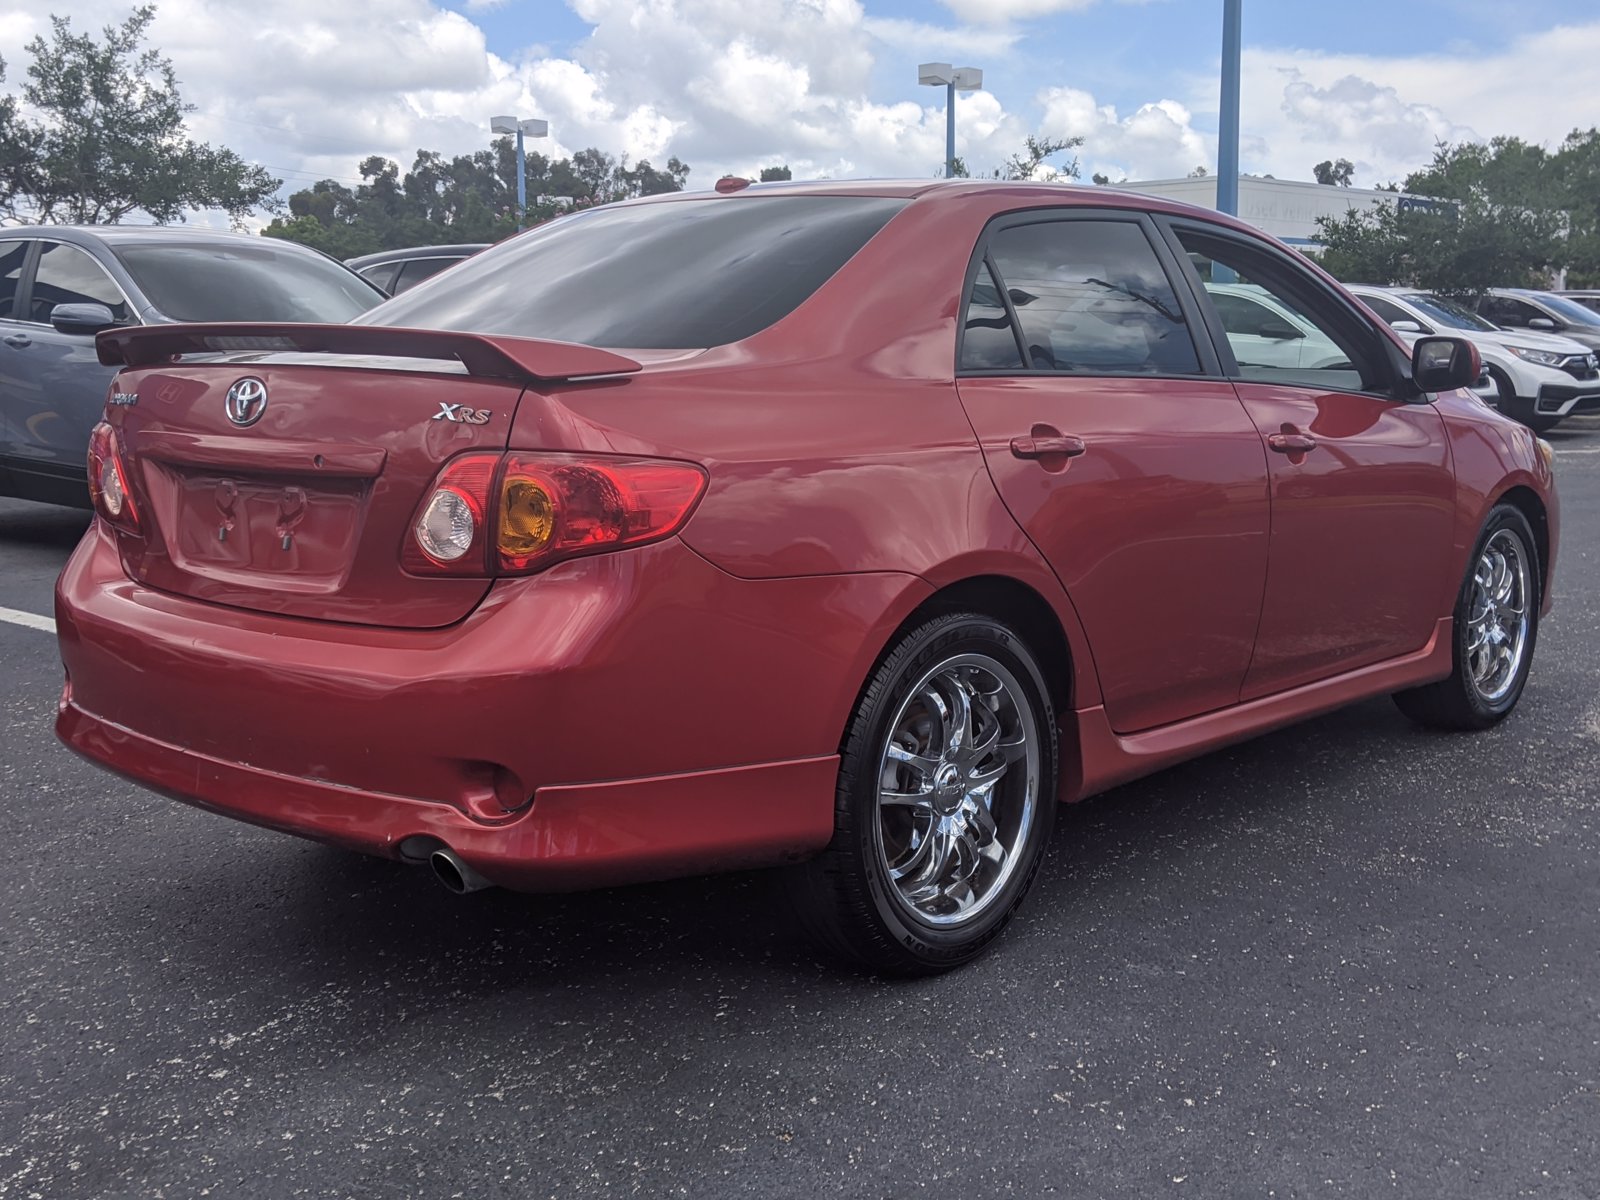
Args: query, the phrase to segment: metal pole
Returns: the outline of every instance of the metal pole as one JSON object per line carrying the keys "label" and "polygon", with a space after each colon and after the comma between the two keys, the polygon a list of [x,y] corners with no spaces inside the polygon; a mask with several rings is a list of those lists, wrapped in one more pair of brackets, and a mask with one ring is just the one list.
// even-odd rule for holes
{"label": "metal pole", "polygon": [[955,108],[956,88],[953,79],[947,86],[947,118],[945,178],[954,178],[955,142]]}
{"label": "metal pole", "polygon": [[1239,204],[1239,160],[1242,0],[1224,0],[1223,37],[1217,189],[1217,210],[1237,217]]}
{"label": "metal pole", "polygon": [[524,134],[519,125],[516,137],[517,204],[517,228],[518,232],[522,231],[526,205],[526,188]]}

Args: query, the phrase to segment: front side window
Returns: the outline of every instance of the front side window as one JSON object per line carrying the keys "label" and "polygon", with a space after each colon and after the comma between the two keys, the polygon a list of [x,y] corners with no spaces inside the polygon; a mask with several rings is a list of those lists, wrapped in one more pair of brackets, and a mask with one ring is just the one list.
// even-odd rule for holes
{"label": "front side window", "polygon": [[23,316],[16,311],[16,303],[23,269],[30,243],[22,240],[0,241],[0,319],[19,319]]}
{"label": "front side window", "polygon": [[361,276],[377,287],[391,293],[395,290],[393,285],[399,270],[401,263],[390,262],[363,268],[358,271]]}
{"label": "front side window", "polygon": [[875,196],[749,196],[606,206],[566,215],[475,255],[424,288],[399,295],[359,323],[545,338],[622,349],[692,349],[722,345],[746,339],[793,312],[905,207],[906,201]]}
{"label": "front side window", "polygon": [[324,256],[266,238],[243,238],[191,243],[161,241],[120,243],[113,251],[156,309],[177,321],[218,321],[344,323],[384,300],[383,294],[356,273]]}
{"label": "front side window", "polygon": [[1062,220],[1004,227],[991,238],[989,254],[1017,316],[1028,363],[1033,370],[1086,375],[1187,375],[1201,372],[1196,348],[1175,292],[1148,238],[1138,223],[1112,220]]}
{"label": "front side window", "polygon": [[1484,316],[1496,325],[1505,328],[1528,328],[1533,320],[1542,318],[1548,320],[1548,316],[1532,305],[1520,300],[1507,297],[1496,297],[1490,296],[1483,301],[1481,309]]}
{"label": "front side window", "polygon": [[1178,225],[1174,230],[1215,310],[1243,380],[1345,391],[1387,390],[1388,374],[1370,325],[1349,312],[1327,288],[1308,273],[1279,259],[1268,250],[1223,235]]}
{"label": "front side window", "polygon": [[40,323],[48,323],[57,304],[99,303],[110,309],[116,322],[126,322],[130,317],[128,305],[120,290],[101,266],[87,253],[75,246],[53,242],[46,242],[42,245],[31,294],[30,320]]}
{"label": "front side window", "polygon": [[1454,300],[1433,294],[1412,294],[1407,297],[1409,302],[1440,326],[1472,332],[1494,332],[1495,326],[1481,316]]}
{"label": "front side window", "polygon": [[[1392,327],[1399,322],[1410,322],[1419,326],[1423,325],[1417,318],[1387,299],[1372,295],[1363,295],[1358,297],[1383,320]],[[1424,327],[1422,332],[1430,332]]]}

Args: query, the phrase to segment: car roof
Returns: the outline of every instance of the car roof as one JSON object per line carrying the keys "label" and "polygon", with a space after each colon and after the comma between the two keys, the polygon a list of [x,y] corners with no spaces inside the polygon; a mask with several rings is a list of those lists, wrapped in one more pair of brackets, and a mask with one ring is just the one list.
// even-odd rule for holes
{"label": "car roof", "polygon": [[1108,187],[1065,182],[965,179],[912,180],[898,179],[853,179],[751,183],[727,194],[709,190],[667,193],[621,202],[630,205],[683,202],[727,202],[772,195],[880,197],[904,199],[924,203],[956,202],[979,194],[1007,201],[1124,208],[1176,216],[1190,216],[1260,237],[1264,235],[1258,227],[1210,209],[1170,199]]}
{"label": "car roof", "polygon": [[[195,244],[203,242],[232,243],[245,240],[260,244],[260,235],[238,232],[199,228],[186,225],[35,225],[13,227],[6,232],[25,236],[46,237],[77,243],[89,243],[97,240],[110,244],[124,244],[141,241]],[[290,245],[300,244],[284,241]]]}
{"label": "car roof", "polygon": [[467,257],[490,247],[494,243],[458,243],[450,244],[421,246],[384,250],[345,259],[345,264],[354,268],[427,257]]}

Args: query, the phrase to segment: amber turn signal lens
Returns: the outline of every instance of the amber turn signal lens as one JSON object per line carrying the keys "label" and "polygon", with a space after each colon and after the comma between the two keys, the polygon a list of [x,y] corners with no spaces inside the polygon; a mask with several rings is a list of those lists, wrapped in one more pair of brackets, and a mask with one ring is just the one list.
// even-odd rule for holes
{"label": "amber turn signal lens", "polygon": [[521,476],[508,476],[503,483],[499,531],[499,552],[503,559],[524,560],[544,550],[551,540],[555,521],[555,508],[549,493],[537,480]]}

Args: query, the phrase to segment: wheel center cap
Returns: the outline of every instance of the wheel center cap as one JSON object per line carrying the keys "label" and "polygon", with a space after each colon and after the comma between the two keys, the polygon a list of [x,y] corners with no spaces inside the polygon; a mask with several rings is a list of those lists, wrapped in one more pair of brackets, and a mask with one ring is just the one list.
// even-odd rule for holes
{"label": "wheel center cap", "polygon": [[939,768],[934,778],[934,795],[937,806],[944,812],[953,811],[964,797],[966,788],[960,768],[948,763]]}

